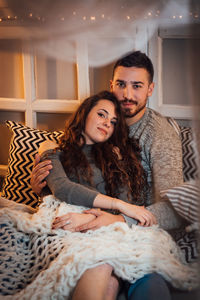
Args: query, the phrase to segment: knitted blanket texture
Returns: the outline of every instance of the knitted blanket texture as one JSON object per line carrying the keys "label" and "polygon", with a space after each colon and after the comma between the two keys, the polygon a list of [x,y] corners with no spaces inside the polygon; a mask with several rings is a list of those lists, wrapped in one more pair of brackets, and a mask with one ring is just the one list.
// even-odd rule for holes
{"label": "knitted blanket texture", "polygon": [[198,287],[197,265],[188,266],[182,259],[180,250],[167,232],[157,226],[149,227],[142,227],[133,225],[131,229],[124,223],[119,222],[101,228],[95,231],[89,231],[85,233],[72,233],[61,229],[52,231],[51,224],[55,217],[70,212],[80,212],[85,208],[62,203],[51,196],[46,196],[36,213],[31,212],[14,206],[4,207],[0,209],[0,287],[0,299],[38,299],[70,299],[74,288],[83,273],[88,269],[106,263],[112,266],[116,275],[123,279],[134,282],[148,273],[156,272],[160,274],[175,287],[185,290],[190,290]]}

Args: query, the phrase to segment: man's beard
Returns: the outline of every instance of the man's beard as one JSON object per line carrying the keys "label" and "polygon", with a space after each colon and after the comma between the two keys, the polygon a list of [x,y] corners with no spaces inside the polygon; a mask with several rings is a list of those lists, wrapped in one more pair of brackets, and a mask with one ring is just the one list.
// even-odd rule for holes
{"label": "man's beard", "polygon": [[[131,118],[135,116],[146,107],[147,102],[148,98],[147,98],[143,106],[142,106],[137,109],[136,107],[136,110],[132,113],[131,114],[131,109],[127,108],[124,109],[123,107],[122,109],[124,113],[126,119],[127,118]],[[137,106],[138,104],[138,102],[133,100],[128,100],[126,99],[119,102],[122,104],[127,102],[130,103],[131,103]]]}

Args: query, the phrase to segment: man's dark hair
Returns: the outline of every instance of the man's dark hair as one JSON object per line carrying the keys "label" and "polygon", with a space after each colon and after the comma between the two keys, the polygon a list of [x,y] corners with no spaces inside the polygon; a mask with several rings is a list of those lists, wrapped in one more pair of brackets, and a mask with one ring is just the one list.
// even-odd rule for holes
{"label": "man's dark hair", "polygon": [[150,59],[146,54],[139,51],[134,51],[123,57],[118,60],[115,64],[113,70],[113,78],[116,68],[120,66],[126,67],[130,67],[145,68],[149,75],[149,82],[152,83],[153,81],[154,72],[154,68],[152,63]]}

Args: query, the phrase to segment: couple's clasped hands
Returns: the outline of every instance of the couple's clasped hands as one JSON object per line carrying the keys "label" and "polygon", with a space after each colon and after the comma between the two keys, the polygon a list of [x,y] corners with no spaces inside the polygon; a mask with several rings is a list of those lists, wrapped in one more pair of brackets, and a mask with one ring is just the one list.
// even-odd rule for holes
{"label": "couple's clasped hands", "polygon": [[[95,230],[103,226],[107,226],[116,222],[125,222],[124,216],[120,215],[114,215],[110,213],[98,209],[92,208],[94,209],[87,210],[82,213],[69,213],[59,217],[55,218],[52,225],[52,229],[59,229],[59,228],[73,232],[85,232],[88,230]],[[138,206],[126,203],[123,203],[121,209],[123,213],[130,217],[134,218],[138,220],[138,225],[148,227],[146,226],[151,226],[157,223],[155,218],[152,213],[142,206]]]}

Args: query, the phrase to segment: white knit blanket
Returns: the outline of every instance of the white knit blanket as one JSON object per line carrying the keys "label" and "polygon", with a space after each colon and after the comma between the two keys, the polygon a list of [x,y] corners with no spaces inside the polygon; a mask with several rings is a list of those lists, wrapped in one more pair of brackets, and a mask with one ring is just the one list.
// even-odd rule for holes
{"label": "white knit blanket", "polygon": [[[1,235],[4,239],[4,248],[1,247],[1,256],[0,277],[1,283],[0,294],[3,294],[0,299],[38,299],[70,299],[70,296],[79,279],[86,269],[105,263],[112,265],[116,275],[131,282],[135,281],[148,273],[155,272],[160,274],[175,287],[185,290],[195,289],[199,284],[196,266],[189,266],[182,262],[180,250],[167,232],[164,231],[157,226],[147,228],[133,225],[131,229],[124,223],[119,222],[99,229],[95,231],[89,231],[86,233],[71,233],[62,229],[56,230],[51,229],[52,222],[55,217],[71,211],[80,212],[85,208],[65,204],[58,201],[52,196],[47,196],[37,212],[33,214],[15,207],[5,207],[0,209],[1,231]],[[18,250],[8,249],[14,245]],[[18,245],[24,245],[19,250]],[[10,240],[7,242],[5,236]]]}

